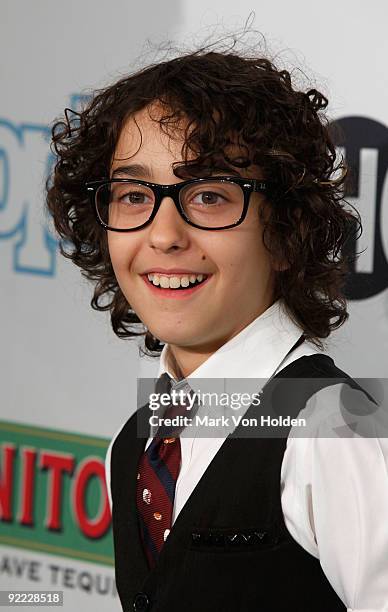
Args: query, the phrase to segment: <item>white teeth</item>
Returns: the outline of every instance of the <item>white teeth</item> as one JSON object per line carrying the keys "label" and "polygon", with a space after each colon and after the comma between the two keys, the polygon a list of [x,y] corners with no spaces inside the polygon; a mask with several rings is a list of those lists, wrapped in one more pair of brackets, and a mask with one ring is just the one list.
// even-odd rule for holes
{"label": "white teeth", "polygon": [[196,281],[201,282],[208,276],[201,274],[194,275],[196,274],[177,276],[165,276],[160,274],[154,273],[149,273],[147,276],[150,282],[152,282],[155,286],[159,286],[162,288],[178,289],[180,287],[189,287],[190,283],[194,284]]}
{"label": "white teeth", "polygon": [[[174,289],[179,287],[180,285],[180,281],[179,277],[172,277],[168,280],[167,278],[167,287],[174,288]],[[164,280],[166,279],[161,279]]]}
{"label": "white teeth", "polygon": [[159,280],[159,285],[163,288],[169,288],[170,284],[169,278],[161,276]]}

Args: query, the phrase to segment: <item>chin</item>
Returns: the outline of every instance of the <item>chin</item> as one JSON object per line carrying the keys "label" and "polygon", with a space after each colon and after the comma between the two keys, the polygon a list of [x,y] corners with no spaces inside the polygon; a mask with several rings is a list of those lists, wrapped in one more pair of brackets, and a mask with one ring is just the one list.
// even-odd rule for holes
{"label": "chin", "polygon": [[149,331],[163,343],[168,344],[179,346],[189,346],[195,343],[195,335],[188,330],[183,329],[178,332],[175,325],[175,328],[167,329],[164,327],[161,329],[156,327],[152,328],[148,327]]}

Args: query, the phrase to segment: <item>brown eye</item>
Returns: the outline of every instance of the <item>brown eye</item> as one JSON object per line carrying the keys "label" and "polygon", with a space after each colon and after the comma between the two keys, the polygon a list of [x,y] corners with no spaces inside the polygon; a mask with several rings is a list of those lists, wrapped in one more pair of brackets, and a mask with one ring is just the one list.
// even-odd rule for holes
{"label": "brown eye", "polygon": [[204,192],[200,194],[201,200],[203,203],[208,204],[212,204],[217,203],[219,197],[216,193],[207,191],[209,192]]}
{"label": "brown eye", "polygon": [[204,191],[196,194],[192,199],[192,203],[195,204],[210,205],[214,205],[221,204],[224,199],[222,196],[212,191]]}
{"label": "brown eye", "polygon": [[147,198],[146,194],[139,192],[131,192],[127,194],[121,199],[127,199],[130,203],[137,204],[141,204],[146,203]]}
{"label": "brown eye", "polygon": [[121,204],[144,205],[153,204],[154,198],[152,190],[144,186],[136,184],[131,185],[118,183],[112,190],[111,199],[112,202],[116,202]]}

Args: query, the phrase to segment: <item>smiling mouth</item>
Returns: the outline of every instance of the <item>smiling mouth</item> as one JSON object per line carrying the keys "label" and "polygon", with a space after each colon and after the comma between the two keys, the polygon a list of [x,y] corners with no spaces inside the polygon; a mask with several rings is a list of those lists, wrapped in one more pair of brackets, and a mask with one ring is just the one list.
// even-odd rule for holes
{"label": "smiling mouth", "polygon": [[204,274],[169,275],[169,276],[156,273],[150,273],[146,275],[148,280],[155,288],[162,289],[168,289],[176,291],[183,291],[197,286],[203,283],[210,275]]}

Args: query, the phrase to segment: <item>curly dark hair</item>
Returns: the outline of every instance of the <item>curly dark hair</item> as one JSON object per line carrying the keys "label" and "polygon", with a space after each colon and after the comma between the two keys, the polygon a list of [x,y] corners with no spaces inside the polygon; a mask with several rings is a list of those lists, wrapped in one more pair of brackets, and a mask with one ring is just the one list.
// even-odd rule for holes
{"label": "curly dark hair", "polygon": [[97,91],[81,113],[66,114],[52,127],[52,148],[57,157],[55,168],[47,183],[47,205],[60,238],[60,252],[80,267],[83,275],[96,284],[90,306],[99,311],[109,310],[114,333],[121,338],[144,335],[145,354],[158,356],[163,344],[149,332],[128,303],[116,280],[108,251],[106,231],[96,222],[84,182],[108,176],[114,151],[122,127],[127,118],[156,102],[163,111],[156,119],[167,134],[184,123],[182,162],[176,163],[173,173],[181,179],[203,175],[211,168],[246,168],[252,164],[260,166],[266,180],[276,182],[277,188],[267,199],[265,221],[262,209],[260,213],[264,226],[264,244],[275,260],[287,263],[276,274],[274,297],[282,299],[292,319],[304,330],[305,337],[322,349],[322,340],[349,318],[343,290],[349,264],[343,248],[348,238],[362,229],[358,212],[346,207],[343,192],[346,169],[343,159],[338,161],[329,122],[323,111],[328,105],[327,98],[317,90],[298,91],[293,85],[289,71],[279,68],[267,57],[239,54],[232,50],[221,52],[202,48],[149,66],[119,80],[112,85]]}

